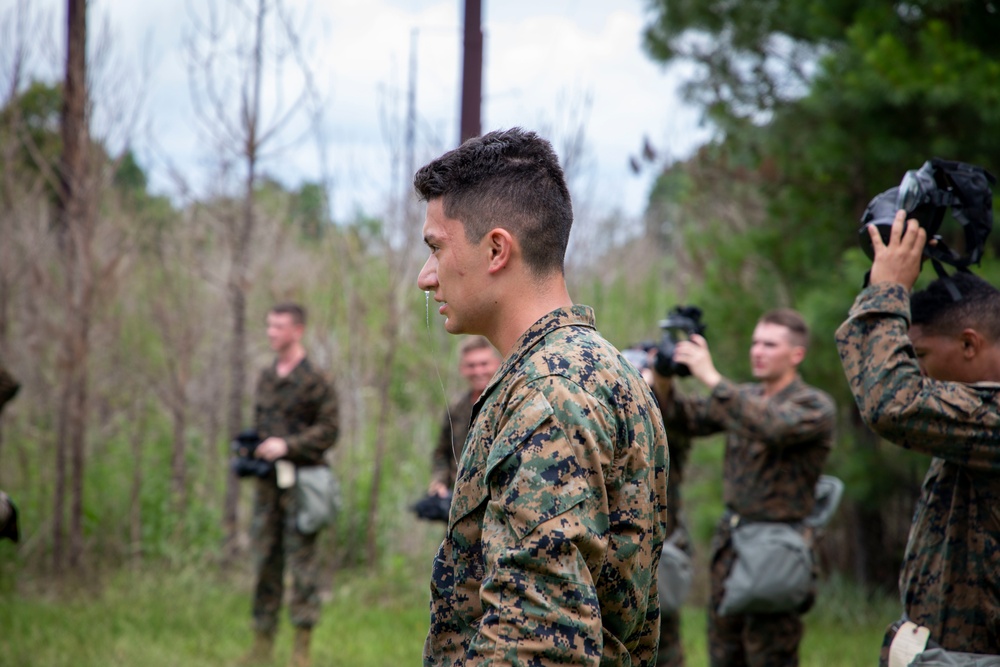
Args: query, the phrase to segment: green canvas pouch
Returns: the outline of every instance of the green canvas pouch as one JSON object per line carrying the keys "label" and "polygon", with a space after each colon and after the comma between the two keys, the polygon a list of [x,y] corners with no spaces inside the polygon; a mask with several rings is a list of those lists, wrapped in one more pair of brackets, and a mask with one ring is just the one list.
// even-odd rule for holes
{"label": "green canvas pouch", "polygon": [[693,578],[693,565],[690,556],[677,544],[681,531],[675,531],[663,544],[657,575],[657,586],[661,613],[668,614],[676,613],[680,610],[690,591]]}
{"label": "green canvas pouch", "polygon": [[332,522],[339,506],[340,498],[339,485],[331,470],[326,466],[303,466],[296,469],[296,486],[297,502],[296,526],[299,532],[307,535],[312,534]]}
{"label": "green canvas pouch", "polygon": [[751,613],[783,613],[797,610],[807,601],[814,588],[813,559],[812,553],[802,534],[790,524],[778,522],[741,522],[732,531],[732,543],[737,556],[731,571],[724,584],[724,595],[718,610],[719,615],[731,615]]}

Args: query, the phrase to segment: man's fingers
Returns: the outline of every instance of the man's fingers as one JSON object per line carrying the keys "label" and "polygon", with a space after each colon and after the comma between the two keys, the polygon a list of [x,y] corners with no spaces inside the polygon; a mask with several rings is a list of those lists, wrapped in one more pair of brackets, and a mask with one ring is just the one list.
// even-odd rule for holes
{"label": "man's fingers", "polygon": [[909,249],[922,251],[926,241],[926,232],[916,219],[910,219],[907,224],[907,233],[904,239],[908,244]]}
{"label": "man's fingers", "polygon": [[897,211],[893,220],[891,227],[889,245],[898,244],[902,239],[904,230],[906,229],[905,212],[903,209]]}
{"label": "man's fingers", "polygon": [[872,224],[867,224],[867,230],[872,243],[873,248],[878,254],[885,246],[880,233],[876,225]]}

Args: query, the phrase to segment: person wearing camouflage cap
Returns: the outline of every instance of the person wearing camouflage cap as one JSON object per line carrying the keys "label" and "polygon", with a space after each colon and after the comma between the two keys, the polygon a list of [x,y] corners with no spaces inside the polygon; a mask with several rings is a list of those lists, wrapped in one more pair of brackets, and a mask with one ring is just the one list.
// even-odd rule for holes
{"label": "person wearing camouflage cap", "polygon": [[528,665],[654,665],[659,616],[656,570],[665,533],[668,460],[664,427],[650,389],[630,362],[596,332],[592,308],[573,304],[564,282],[563,263],[572,220],[572,207],[562,170],[550,143],[533,133],[516,128],[473,138],[418,170],[413,182],[420,197],[428,202],[422,236],[431,252],[417,279],[419,288],[433,293],[448,332],[484,334],[505,357],[502,365],[473,407],[471,430],[459,465],[447,532],[432,565],[431,622],[424,649],[425,666]]}
{"label": "person wearing camouflage cap", "polygon": [[[930,631],[925,637],[928,652],[944,650],[964,654],[964,662],[954,655],[936,664],[997,664],[982,657],[1000,655],[1000,394],[1000,290],[968,272],[935,280],[924,290],[910,293],[918,277],[927,236],[926,231],[899,211],[892,224],[888,245],[869,227],[875,254],[868,285],[857,297],[846,321],[836,330],[836,341],[846,376],[864,421],[878,434],[897,445],[932,456],[913,518],[899,580],[905,619]],[[879,664],[887,665],[895,627],[890,626]]]}

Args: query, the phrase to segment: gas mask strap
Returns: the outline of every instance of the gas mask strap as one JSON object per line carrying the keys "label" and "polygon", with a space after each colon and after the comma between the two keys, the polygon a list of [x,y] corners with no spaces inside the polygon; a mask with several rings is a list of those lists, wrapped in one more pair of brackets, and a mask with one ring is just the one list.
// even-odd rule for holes
{"label": "gas mask strap", "polygon": [[[942,264],[938,259],[932,257],[931,261],[933,268],[941,280],[941,284],[945,287],[954,301],[958,302],[962,300],[962,295]],[[958,268],[959,271],[964,271],[965,269]]]}

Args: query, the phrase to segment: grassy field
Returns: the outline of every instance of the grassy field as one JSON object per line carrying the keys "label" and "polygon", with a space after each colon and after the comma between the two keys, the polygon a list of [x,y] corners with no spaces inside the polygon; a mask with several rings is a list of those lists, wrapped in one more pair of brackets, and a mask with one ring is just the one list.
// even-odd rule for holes
{"label": "grassy field", "polygon": [[[0,662],[3,667],[220,667],[232,664],[249,644],[249,586],[245,576],[234,582],[220,577],[213,566],[208,572],[191,567],[176,571],[123,572],[101,581],[92,581],[56,595],[45,582],[7,582],[0,593]],[[315,661],[316,666],[391,667],[420,664],[421,650],[427,627],[427,579],[411,564],[400,563],[377,574],[354,572],[337,575],[335,587],[324,605],[324,618],[316,630]],[[808,628],[801,654],[804,667],[854,667],[875,662],[884,627],[897,611],[891,600],[870,601],[856,588],[839,580],[825,583],[819,606],[806,617]],[[689,667],[707,665],[704,637],[704,613],[694,605],[684,612],[683,627]],[[291,632],[285,620],[278,638],[277,665],[289,659]]]}

